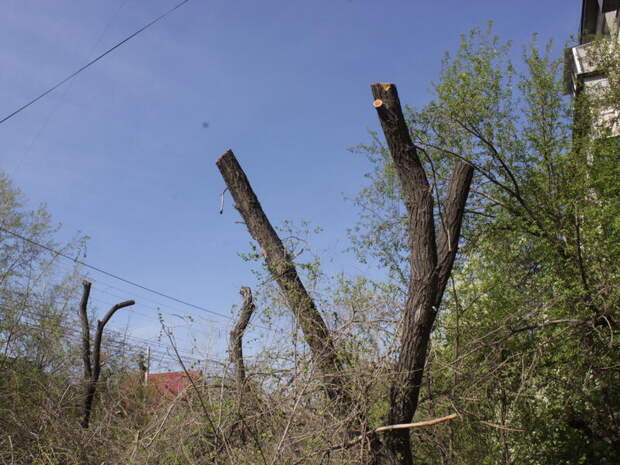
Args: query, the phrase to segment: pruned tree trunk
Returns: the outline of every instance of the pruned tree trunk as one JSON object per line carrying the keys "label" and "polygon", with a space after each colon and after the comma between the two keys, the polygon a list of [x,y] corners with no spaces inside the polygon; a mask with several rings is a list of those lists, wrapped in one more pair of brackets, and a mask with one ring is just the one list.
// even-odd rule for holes
{"label": "pruned tree trunk", "polygon": [[[411,275],[404,311],[399,356],[396,364],[394,377],[390,389],[390,405],[387,422],[391,424],[411,422],[416,411],[432,327],[455,259],[466,200],[468,195],[473,174],[473,168],[465,163],[457,161],[444,202],[442,229],[436,234],[432,190],[415,146],[412,141],[402,111],[395,84],[378,83],[371,86],[376,110],[398,174],[408,214]],[[409,430],[393,430],[386,433],[382,444],[376,444],[378,463],[413,464]]]}
{"label": "pruned tree trunk", "polygon": [[246,442],[246,427],[243,413],[245,408],[244,401],[244,395],[248,389],[246,382],[246,375],[243,354],[243,336],[248,325],[255,308],[253,301],[252,290],[248,287],[241,287],[240,291],[243,301],[237,322],[230,333],[229,346],[229,357],[235,371],[235,379],[238,397],[238,413],[239,417],[238,421],[233,424],[233,428],[239,428],[240,440],[244,445]]}
{"label": "pruned tree trunk", "polygon": [[98,321],[93,351],[91,351],[90,342],[90,327],[87,312],[88,301],[91,287],[91,283],[87,281],[83,281],[83,292],[79,310],[80,319],[82,330],[82,356],[84,367],[85,392],[83,401],[81,426],[85,429],[89,428],[91,412],[97,385],[100,376],[101,366],[100,357],[103,332],[105,326],[115,313],[122,308],[134,305],[135,301],[131,300],[122,302],[115,305],[105,314],[103,319]]}
{"label": "pruned tree trunk", "polygon": [[[440,230],[436,231],[433,192],[403,116],[396,88],[393,84],[372,84],[374,103],[400,180],[409,220],[409,237],[411,273],[404,311],[399,354],[390,388],[387,424],[410,423],[416,411],[431,332],[456,256],[465,207],[473,174],[473,168],[465,162],[456,162],[443,204],[443,214]],[[267,218],[234,154],[229,150],[217,161],[217,165],[253,238],[259,243],[271,274],[278,283],[299,323],[314,360],[322,374],[329,397],[350,403],[341,375],[341,367],[331,335],[313,301],[306,291],[286,250]],[[408,429],[382,429],[383,439],[374,434],[370,440],[373,451],[373,463],[384,465],[412,465],[413,459]]]}
{"label": "pruned tree trunk", "polygon": [[92,377],[90,337],[90,329],[87,311],[88,302],[91,288],[91,283],[85,280],[82,282],[83,288],[83,292],[80,304],[79,311],[82,333],[82,356],[84,368],[84,379],[89,381]]}
{"label": "pruned tree trunk", "polygon": [[248,287],[241,287],[240,293],[243,298],[243,303],[239,315],[239,319],[230,334],[229,347],[229,355],[231,363],[234,367],[235,371],[235,379],[238,390],[240,394],[245,390],[245,369],[243,356],[242,343],[243,336],[255,308],[253,301],[252,290]]}
{"label": "pruned tree trunk", "polygon": [[326,391],[329,397],[341,404],[346,403],[348,398],[341,375],[341,365],[331,336],[323,319],[304,286],[288,253],[264,212],[245,174],[232,151],[228,150],[216,163],[223,177],[239,211],[251,235],[260,245],[268,267],[283,293],[303,332],[305,340],[310,349],[313,360],[321,372]]}

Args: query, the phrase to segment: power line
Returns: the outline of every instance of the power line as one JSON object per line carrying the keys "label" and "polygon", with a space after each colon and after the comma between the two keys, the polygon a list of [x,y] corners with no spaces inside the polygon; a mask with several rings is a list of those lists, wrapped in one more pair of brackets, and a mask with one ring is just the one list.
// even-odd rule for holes
{"label": "power line", "polygon": [[[83,280],[87,280],[102,286],[108,290],[95,286],[91,291],[91,299],[110,306],[117,302],[105,301],[92,297],[92,292],[99,292],[118,299],[126,299],[131,298],[139,301],[140,307],[150,309],[163,314],[171,316],[182,316],[183,310],[179,307],[174,306],[148,297],[143,293],[136,294],[128,289],[115,286],[101,276],[96,278],[86,273],[77,273],[75,268],[67,267],[59,263],[57,265],[62,271],[70,274],[74,273]],[[206,322],[219,328],[226,328],[229,323],[222,323],[210,318],[201,317]],[[146,317],[147,315],[139,313],[134,309],[130,309],[130,313]],[[110,288],[119,292],[121,294],[109,292]],[[145,304],[144,301],[150,302],[151,304]],[[231,317],[229,321],[234,322]],[[149,319],[153,315],[148,315]],[[167,309],[168,311],[162,310]]]}
{"label": "power line", "polygon": [[183,300],[142,285],[79,260],[38,242],[35,241],[20,234],[0,226],[0,230],[33,245],[37,246],[51,253],[64,258],[80,265],[131,285],[173,301],[192,308],[230,320],[234,319],[229,316]]}
{"label": "power line", "polygon": [[[173,360],[177,360],[175,356],[167,352],[170,348],[168,345],[156,339],[143,338],[126,334],[121,331],[106,328],[103,333],[108,335],[107,344],[118,344],[127,346],[134,350],[141,349],[140,345],[144,346],[159,347],[159,349],[151,349]],[[187,360],[200,361],[206,360],[219,363],[226,363],[226,360],[210,359],[198,357],[194,354],[192,349],[184,348],[180,348],[179,351],[182,358]],[[81,332],[79,329],[67,326],[59,323],[56,327],[67,332],[67,334],[76,337],[76,341],[69,341],[77,344],[80,342]],[[46,315],[23,309],[19,312],[32,318],[42,318]],[[22,321],[18,324],[42,331],[45,329],[39,325]],[[0,305],[0,307],[10,311],[10,308]],[[136,342],[127,342],[127,340],[132,340]],[[191,356],[188,352],[192,352]]]}
{"label": "power line", "polygon": [[41,94],[20,107],[0,120],[0,125],[41,99],[61,86],[75,77],[83,71],[103,58],[107,55],[144,31],[170,14],[191,0],[183,0],[172,8],[148,23],[95,58]]}
{"label": "power line", "polygon": [[[64,93],[60,96],[60,100],[56,106],[51,109],[46,118],[40,126],[37,132],[34,133],[29,145],[27,147],[25,151],[25,158],[29,155],[34,146],[35,142],[43,133],[55,113],[59,110],[63,103],[63,96],[66,96],[71,87],[71,84],[64,89]],[[120,12],[127,2],[129,0],[122,0],[122,1],[116,11],[105,25],[105,26],[94,44],[90,50],[88,56],[92,56],[98,46],[114,21],[118,17]]]}

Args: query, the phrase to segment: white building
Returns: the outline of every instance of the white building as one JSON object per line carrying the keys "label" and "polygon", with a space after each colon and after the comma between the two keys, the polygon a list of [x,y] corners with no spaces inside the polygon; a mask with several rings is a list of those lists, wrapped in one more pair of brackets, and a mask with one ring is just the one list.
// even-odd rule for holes
{"label": "white building", "polygon": [[[578,45],[567,50],[566,71],[566,84],[567,92],[575,96],[581,92],[593,92],[604,89],[610,85],[607,80],[588,59],[588,54],[595,39],[605,38],[620,44],[620,0],[583,0]],[[602,109],[597,126],[603,126],[612,120],[616,123],[612,129],[612,136],[620,136],[620,126],[618,120],[620,116],[617,108]]]}

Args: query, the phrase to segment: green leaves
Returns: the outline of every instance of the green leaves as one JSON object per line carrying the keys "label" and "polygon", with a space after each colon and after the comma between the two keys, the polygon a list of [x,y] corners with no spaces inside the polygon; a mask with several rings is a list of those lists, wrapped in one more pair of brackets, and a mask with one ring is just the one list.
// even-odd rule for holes
{"label": "green leaves", "polygon": [[[563,59],[553,57],[551,42],[539,47],[536,36],[524,50],[518,67],[510,62],[510,44],[502,41],[489,29],[476,29],[465,35],[455,55],[447,55],[432,100],[420,110],[409,106],[407,114],[412,139],[422,148],[423,162],[435,188],[443,186],[455,160],[468,160],[476,169],[473,192],[469,200],[465,234],[452,289],[447,294],[436,325],[419,416],[432,415],[435,409],[451,405],[462,413],[466,423],[455,435],[431,438],[420,435],[419,460],[439,461],[437,449],[451,448],[449,463],[614,463],[620,432],[608,412],[619,409],[620,397],[608,387],[620,384],[618,329],[620,298],[620,139],[606,138],[594,123],[601,109],[618,107],[620,100],[614,83],[620,70],[619,46],[600,45],[592,55],[613,85],[579,97],[576,103],[563,93]],[[402,195],[381,143],[372,133],[373,144],[358,147],[374,163],[368,183],[355,201],[362,209],[360,223],[350,233],[361,260],[386,268],[389,284],[401,287],[410,273],[406,259],[405,222],[392,203]],[[491,422],[501,428],[481,427],[479,421]],[[436,209],[436,223],[440,227],[441,209]]]}

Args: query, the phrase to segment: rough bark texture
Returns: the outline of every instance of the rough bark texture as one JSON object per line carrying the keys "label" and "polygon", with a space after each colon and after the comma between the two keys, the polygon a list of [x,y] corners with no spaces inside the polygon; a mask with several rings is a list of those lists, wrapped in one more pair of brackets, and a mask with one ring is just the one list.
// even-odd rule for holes
{"label": "rough bark texture", "polygon": [[252,293],[250,287],[241,287],[240,293],[243,298],[243,302],[237,323],[230,334],[229,347],[229,354],[230,360],[235,369],[235,378],[238,390],[241,394],[245,388],[245,370],[242,347],[242,339],[251,317],[255,309]]}
{"label": "rough bark texture", "polygon": [[247,436],[246,432],[247,428],[244,419],[244,412],[245,394],[250,391],[249,387],[246,383],[246,375],[242,348],[243,342],[243,336],[252,315],[255,310],[252,293],[250,287],[241,287],[240,291],[243,301],[238,320],[230,334],[229,345],[229,357],[235,371],[235,380],[237,388],[238,401],[239,409],[238,413],[239,417],[231,429],[238,428],[241,442],[245,444],[247,440]]}
{"label": "rough bark texture", "polygon": [[90,330],[87,312],[88,301],[90,295],[91,283],[85,280],[83,282],[83,292],[79,309],[80,320],[82,329],[82,356],[84,368],[84,379],[89,380],[92,376],[92,370],[90,356],[91,352],[90,345]]}
{"label": "rough bark texture", "polygon": [[[436,238],[432,190],[405,121],[395,84],[378,83],[371,86],[376,110],[398,174],[408,214],[411,274],[404,311],[399,357],[395,369],[395,376],[390,389],[390,407],[387,420],[390,424],[411,422],[416,410],[431,331],[441,299],[455,259],[465,205],[474,169],[465,163],[456,164],[445,201],[443,226],[439,233],[439,247]],[[374,445],[378,463],[413,464],[409,430],[393,430],[386,433],[382,442],[376,441]]]}
{"label": "rough bark texture", "polygon": [[90,342],[90,330],[87,312],[87,308],[91,285],[91,282],[83,281],[83,293],[80,305],[79,311],[82,330],[82,355],[84,366],[85,391],[82,409],[83,413],[81,425],[85,430],[89,427],[91,412],[101,368],[100,355],[103,332],[105,326],[115,313],[122,308],[136,304],[133,300],[125,301],[114,305],[105,315],[103,319],[98,321],[94,344],[94,349],[91,353]]}
{"label": "rough bark texture", "polygon": [[436,308],[439,308],[446,286],[450,276],[457,252],[463,218],[465,210],[465,206],[473,176],[473,167],[459,160],[454,167],[449,185],[447,194],[442,202],[443,206],[443,220],[438,242],[438,274],[439,288],[437,294]]}
{"label": "rough bark texture", "polygon": [[245,174],[232,151],[229,150],[218,159],[216,163],[231,193],[237,208],[243,218],[250,233],[260,246],[270,272],[283,292],[304,334],[304,338],[310,349],[313,359],[322,374],[328,396],[340,403],[346,401],[347,397],[340,374],[341,366],[329,331],[323,319],[300,279],[293,263],[280,239],[267,218]]}

